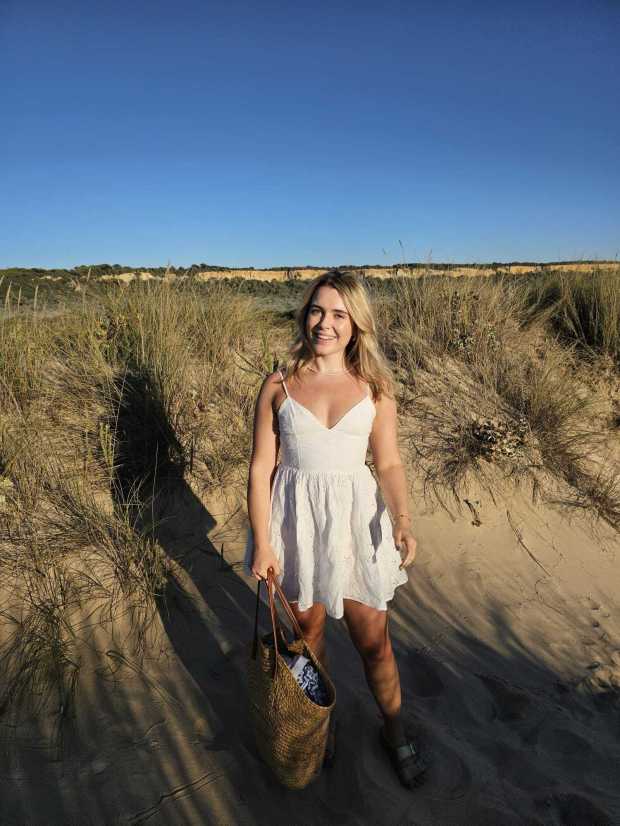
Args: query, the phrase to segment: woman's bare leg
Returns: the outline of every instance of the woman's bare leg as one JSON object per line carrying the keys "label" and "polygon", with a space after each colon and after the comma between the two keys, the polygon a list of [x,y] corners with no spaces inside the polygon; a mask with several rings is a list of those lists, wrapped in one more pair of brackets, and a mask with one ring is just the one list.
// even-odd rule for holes
{"label": "woman's bare leg", "polygon": [[[324,635],[326,616],[325,606],[321,603],[316,603],[310,608],[304,611],[299,611],[297,602],[290,602],[291,607],[301,627],[304,637],[325,669],[327,670],[327,653]],[[330,724],[326,750],[326,762],[334,759],[335,750],[336,713],[331,713],[330,718]]]}
{"label": "woman's bare leg", "polygon": [[316,603],[308,609],[301,611],[298,608],[298,601],[289,603],[300,625],[305,639],[323,666],[327,669],[327,655],[324,634],[326,615],[325,606],[321,603]]}
{"label": "woman's bare leg", "polygon": [[384,719],[384,730],[390,742],[396,746],[406,742],[401,713],[401,691],[399,674],[390,639],[388,627],[388,612],[378,610],[351,599],[344,599],[344,617],[353,642],[362,658],[367,682]]}

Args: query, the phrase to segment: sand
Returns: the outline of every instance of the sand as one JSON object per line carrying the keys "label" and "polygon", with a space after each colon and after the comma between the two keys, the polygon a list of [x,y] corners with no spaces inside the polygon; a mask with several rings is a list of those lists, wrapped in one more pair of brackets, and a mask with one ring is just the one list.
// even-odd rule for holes
{"label": "sand", "polygon": [[[92,640],[98,651],[84,647],[76,712],[59,731],[53,710],[12,727],[5,723],[0,778],[1,824],[219,824],[423,826],[597,825],[620,823],[620,584],[619,565],[620,537],[602,524],[594,530],[583,514],[533,503],[525,490],[489,497],[472,489],[461,511],[450,515],[415,496],[411,504],[419,553],[407,584],[398,591],[391,607],[391,631],[401,675],[406,718],[433,763],[426,784],[413,792],[400,787],[378,744],[379,717],[343,621],[328,620],[328,638],[340,725],[336,764],[303,792],[280,788],[256,756],[246,708],[245,669],[253,622],[256,583],[240,570],[246,524],[242,509],[228,522],[223,500],[202,501],[186,486],[168,503],[170,520],[160,538],[169,553],[187,553],[178,574],[191,599],[172,586],[167,594],[169,614],[162,612],[154,629],[152,653],[141,670],[127,655],[124,640],[102,628]],[[222,568],[218,553],[223,542],[227,567]]]}

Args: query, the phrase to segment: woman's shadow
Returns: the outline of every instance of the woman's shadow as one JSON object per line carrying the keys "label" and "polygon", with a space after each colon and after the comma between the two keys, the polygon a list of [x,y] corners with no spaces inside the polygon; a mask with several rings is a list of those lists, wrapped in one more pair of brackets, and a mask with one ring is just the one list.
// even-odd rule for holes
{"label": "woman's shadow", "polygon": [[173,563],[171,575],[157,601],[158,610],[166,633],[177,655],[203,693],[210,710],[211,723],[216,732],[206,747],[212,750],[232,747],[246,736],[240,719],[239,678],[255,612],[255,592],[235,573],[238,566],[227,564],[208,537],[217,523],[185,479],[188,467],[184,449],[175,432],[157,388],[147,374],[135,370],[119,379],[118,396],[120,401],[115,422],[118,459],[113,486],[115,503],[128,512],[137,532],[155,540]]}
{"label": "woman's shadow", "polygon": [[[294,800],[290,792],[281,786],[258,756],[250,720],[246,676],[253,635],[256,609],[256,591],[239,575],[243,561],[226,559],[226,548],[218,550],[209,537],[218,522],[185,480],[187,469],[182,448],[148,376],[124,375],[122,382],[122,399],[116,420],[119,460],[114,486],[118,504],[126,508],[128,500],[135,502],[134,523],[137,531],[150,535],[162,548],[177,572],[169,578],[158,602],[158,609],[165,633],[176,655],[204,698],[205,735],[197,738],[205,752],[214,753],[225,762],[228,781],[235,789],[260,789],[270,795],[270,808]],[[345,629],[335,624],[331,631],[340,657],[350,645]],[[263,588],[259,616],[259,633],[266,633],[271,626]],[[148,497],[135,497],[138,488],[149,493]],[[237,548],[240,531],[246,530],[243,523],[236,531]],[[255,778],[249,786],[246,781],[249,776]]]}

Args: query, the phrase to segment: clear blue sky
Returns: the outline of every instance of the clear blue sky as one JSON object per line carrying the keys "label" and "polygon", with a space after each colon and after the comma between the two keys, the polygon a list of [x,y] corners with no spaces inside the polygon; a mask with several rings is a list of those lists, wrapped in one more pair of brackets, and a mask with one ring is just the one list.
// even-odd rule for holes
{"label": "clear blue sky", "polygon": [[181,266],[202,262],[232,266],[392,263],[404,259],[452,262],[615,258],[620,252],[620,0],[501,0],[378,2],[253,2],[193,0],[0,0],[1,130],[0,266],[70,267],[86,263]]}

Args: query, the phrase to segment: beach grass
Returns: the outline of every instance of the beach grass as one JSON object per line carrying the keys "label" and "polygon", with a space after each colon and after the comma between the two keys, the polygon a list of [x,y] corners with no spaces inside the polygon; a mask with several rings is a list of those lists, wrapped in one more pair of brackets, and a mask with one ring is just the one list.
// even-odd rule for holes
{"label": "beach grass", "polygon": [[[260,382],[283,355],[293,328],[292,311],[303,287],[302,283],[257,284],[254,291],[235,281],[137,281],[127,285],[83,283],[54,307],[15,304],[16,283],[4,278],[0,300],[5,311],[0,320],[0,574],[6,603],[0,607],[0,655],[4,673],[0,707],[7,712],[35,699],[55,701],[65,714],[79,685],[80,641],[86,640],[84,605],[96,605],[87,622],[114,622],[130,613],[132,633],[125,642],[132,656],[142,656],[148,648],[148,630],[161,606],[174,566],[158,540],[158,501],[181,479],[200,497],[222,489],[243,501],[251,446],[254,404]],[[620,281],[617,274],[593,267],[591,272],[560,272],[456,278],[417,271],[384,280],[365,279],[375,302],[381,340],[397,379],[403,453],[424,493],[448,508],[461,506],[472,480],[497,493],[498,474],[506,485],[530,484],[533,496],[569,510],[579,510],[620,530],[618,462],[620,347]]]}

